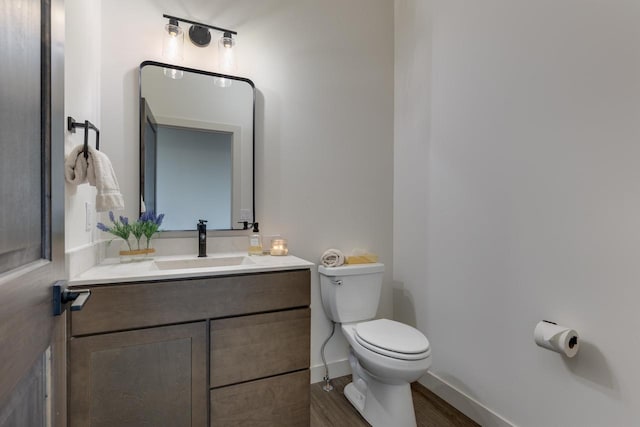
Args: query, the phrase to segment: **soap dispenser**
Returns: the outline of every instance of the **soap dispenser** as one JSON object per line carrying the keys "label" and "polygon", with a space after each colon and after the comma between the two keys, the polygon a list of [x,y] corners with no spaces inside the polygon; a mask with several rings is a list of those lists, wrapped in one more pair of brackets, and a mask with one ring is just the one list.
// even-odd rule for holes
{"label": "soap dispenser", "polygon": [[253,233],[249,237],[249,242],[248,255],[263,255],[262,245],[262,241],[261,237],[259,233],[259,226],[256,221],[253,225]]}
{"label": "soap dispenser", "polygon": [[199,252],[198,257],[207,257],[206,240],[207,236],[206,227],[207,220],[200,219],[197,225],[198,235],[198,246]]}

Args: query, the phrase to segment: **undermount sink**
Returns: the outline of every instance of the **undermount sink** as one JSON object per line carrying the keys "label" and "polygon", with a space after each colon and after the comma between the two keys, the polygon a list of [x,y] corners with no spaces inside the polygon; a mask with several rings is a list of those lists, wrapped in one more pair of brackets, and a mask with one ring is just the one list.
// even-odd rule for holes
{"label": "undermount sink", "polygon": [[224,267],[230,266],[249,265],[255,264],[248,256],[237,256],[233,257],[214,257],[171,260],[155,260],[154,262],[158,269],[165,270],[199,268]]}

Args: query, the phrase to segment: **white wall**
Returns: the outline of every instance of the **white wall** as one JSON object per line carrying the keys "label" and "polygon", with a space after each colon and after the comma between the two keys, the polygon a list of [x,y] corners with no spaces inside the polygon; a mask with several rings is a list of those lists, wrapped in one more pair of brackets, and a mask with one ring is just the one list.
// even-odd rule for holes
{"label": "white wall", "polygon": [[[145,60],[161,60],[161,32],[167,21],[161,17],[165,13],[238,30],[238,74],[252,79],[258,88],[256,169],[257,217],[265,234],[281,233],[288,240],[292,254],[317,262],[325,248],[337,247],[349,252],[352,248],[365,248],[378,254],[388,266],[380,315],[391,316],[392,234],[393,120],[393,3],[387,0],[331,0],[308,2],[293,0],[220,0],[150,1],[111,0],[102,2],[101,87],[100,97],[103,149],[111,158],[125,198],[127,216],[135,216],[138,202],[138,65]],[[312,365],[320,364],[319,347],[330,330],[319,300],[318,277],[312,274]],[[198,49],[185,40],[185,66],[214,71],[213,48]],[[347,355],[344,340],[336,339],[327,348],[327,360],[343,360]]]}
{"label": "white wall", "polygon": [[[628,1],[586,2],[577,0],[516,2],[504,0],[483,1],[396,0],[396,93],[394,213],[394,263],[398,316],[413,320],[429,336],[434,356],[432,374],[518,426],[632,426],[640,420],[640,370],[636,369],[640,346],[637,332],[640,270],[640,142],[640,4]],[[534,345],[532,335],[535,323],[544,318],[577,328],[582,335],[582,349],[571,361]],[[498,425],[498,421],[485,418],[483,425]]]}
{"label": "white wall", "polygon": [[[89,120],[100,129],[100,24],[100,0],[65,0],[65,116],[71,116],[79,122]],[[90,231],[85,231],[85,202],[91,203],[91,210],[95,212],[95,188],[85,184],[75,187],[67,184],[65,204],[65,245],[67,251],[83,247],[92,243],[96,234],[94,225]],[[65,142],[65,153],[68,154],[77,144],[83,144],[84,129],[77,129],[75,135],[67,131]],[[89,135],[89,144],[95,146],[95,134],[92,130]]]}

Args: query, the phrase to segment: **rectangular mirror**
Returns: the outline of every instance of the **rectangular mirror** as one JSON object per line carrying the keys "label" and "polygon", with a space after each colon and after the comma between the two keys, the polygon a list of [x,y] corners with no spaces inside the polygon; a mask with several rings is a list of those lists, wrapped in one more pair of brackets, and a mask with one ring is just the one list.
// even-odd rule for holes
{"label": "rectangular mirror", "polygon": [[208,220],[208,230],[243,229],[242,221],[255,222],[254,166],[255,85],[247,79],[145,60],[140,67],[140,173],[141,213],[143,208],[164,214],[163,231],[195,230],[198,219]]}

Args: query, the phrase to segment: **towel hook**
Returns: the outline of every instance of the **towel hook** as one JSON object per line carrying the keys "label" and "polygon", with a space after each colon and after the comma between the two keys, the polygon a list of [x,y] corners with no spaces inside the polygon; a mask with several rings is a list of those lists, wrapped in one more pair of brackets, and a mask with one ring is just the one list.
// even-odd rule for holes
{"label": "towel hook", "polygon": [[71,133],[75,133],[76,128],[84,128],[84,144],[83,153],[86,160],[88,157],[88,131],[91,129],[95,131],[96,135],[96,140],[95,144],[96,146],[96,150],[99,150],[99,129],[89,121],[85,119],[84,123],[78,123],[73,117],[69,116],[67,118],[67,130],[71,132]]}

